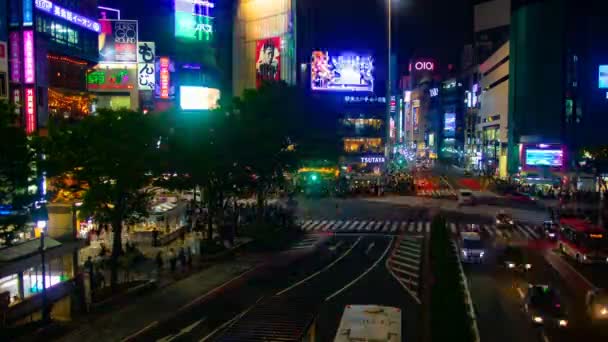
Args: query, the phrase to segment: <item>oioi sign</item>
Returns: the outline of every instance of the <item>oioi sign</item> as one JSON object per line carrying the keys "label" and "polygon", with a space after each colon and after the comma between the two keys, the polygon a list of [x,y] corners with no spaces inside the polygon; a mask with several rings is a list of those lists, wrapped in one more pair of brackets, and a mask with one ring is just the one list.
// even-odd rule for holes
{"label": "oioi sign", "polygon": [[416,61],[414,65],[415,70],[420,71],[424,71],[422,70],[429,71],[433,71],[434,69],[434,63],[430,61]]}

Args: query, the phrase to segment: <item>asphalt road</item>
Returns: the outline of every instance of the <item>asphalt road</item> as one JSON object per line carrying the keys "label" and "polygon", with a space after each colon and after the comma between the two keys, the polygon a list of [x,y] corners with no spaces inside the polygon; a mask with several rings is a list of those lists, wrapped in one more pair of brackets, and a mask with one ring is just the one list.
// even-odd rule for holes
{"label": "asphalt road", "polygon": [[[608,331],[606,326],[592,326],[587,318],[584,308],[584,291],[567,285],[563,278],[552,267],[543,256],[546,250],[528,249],[528,260],[533,266],[529,272],[523,273],[508,270],[496,260],[502,247],[500,243],[490,237],[486,237],[484,241],[487,258],[483,264],[473,265],[469,264],[465,265],[465,272],[469,280],[471,293],[477,315],[479,329],[482,341],[532,341],[555,342],[578,341],[608,341]],[[563,328],[537,326],[527,319],[523,311],[523,296],[529,283],[546,284],[558,289],[569,319],[569,327]]]}

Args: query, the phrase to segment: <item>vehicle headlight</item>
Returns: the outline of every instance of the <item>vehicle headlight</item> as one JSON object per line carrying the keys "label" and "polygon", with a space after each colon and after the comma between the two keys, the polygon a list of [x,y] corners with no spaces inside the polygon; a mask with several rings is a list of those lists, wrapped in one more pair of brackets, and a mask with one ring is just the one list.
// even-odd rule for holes
{"label": "vehicle headlight", "polygon": [[533,321],[537,323],[541,323],[543,322],[543,318],[539,316],[534,316],[533,319]]}
{"label": "vehicle headlight", "polygon": [[587,256],[585,255],[583,255],[583,260],[587,260]]}
{"label": "vehicle headlight", "polygon": [[508,262],[507,264],[508,268],[514,268],[515,266],[515,264],[511,262]]}
{"label": "vehicle headlight", "polygon": [[602,307],[600,311],[600,314],[604,316],[607,315],[608,315],[608,309],[606,307]]}
{"label": "vehicle headlight", "polygon": [[498,219],[496,219],[496,224],[500,224],[500,220]]}
{"label": "vehicle headlight", "polygon": [[509,220],[509,224],[514,224],[514,221],[513,220]]}
{"label": "vehicle headlight", "polygon": [[463,250],[462,253],[464,257],[467,257],[467,251],[465,250]]}
{"label": "vehicle headlight", "polygon": [[527,269],[531,269],[532,265],[530,264],[525,264],[525,268]]}
{"label": "vehicle headlight", "polygon": [[480,257],[483,258],[485,253],[486,252],[482,251],[480,253]]}
{"label": "vehicle headlight", "polygon": [[554,236],[555,238],[555,233],[549,233],[549,237],[553,238]]}
{"label": "vehicle headlight", "polygon": [[568,321],[563,319],[561,320],[559,320],[559,326],[564,327],[568,325]]}

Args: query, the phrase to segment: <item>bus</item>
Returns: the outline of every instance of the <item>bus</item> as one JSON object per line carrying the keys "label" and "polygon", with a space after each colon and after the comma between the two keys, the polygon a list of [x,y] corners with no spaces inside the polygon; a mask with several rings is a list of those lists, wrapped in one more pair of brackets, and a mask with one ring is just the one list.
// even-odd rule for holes
{"label": "bus", "polygon": [[600,227],[578,218],[560,218],[558,245],[561,252],[571,257],[579,263],[608,263],[608,235],[606,230]]}
{"label": "bus", "polygon": [[387,306],[371,305],[347,305],[344,310],[334,341],[335,342],[365,341],[394,342],[402,341],[401,321],[402,323],[401,309]]}

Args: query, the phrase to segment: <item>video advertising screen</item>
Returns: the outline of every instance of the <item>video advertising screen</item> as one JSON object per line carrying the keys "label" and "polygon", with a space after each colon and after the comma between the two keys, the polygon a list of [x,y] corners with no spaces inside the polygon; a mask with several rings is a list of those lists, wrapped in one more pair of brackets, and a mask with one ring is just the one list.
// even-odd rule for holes
{"label": "video advertising screen", "polygon": [[527,149],[525,153],[527,166],[540,166],[559,167],[563,167],[563,150],[559,149]]}
{"label": "video advertising screen", "polygon": [[217,103],[220,98],[220,91],[217,89],[198,86],[180,86],[180,107],[184,110],[209,110],[217,108]]}
{"label": "video advertising screen", "polygon": [[354,91],[367,92],[373,92],[374,88],[374,61],[372,57],[368,55],[359,55],[351,53],[333,54],[322,51],[313,51],[311,61],[311,89],[317,91],[356,92]]}
{"label": "video advertising screen", "polygon": [[454,113],[445,113],[444,124],[444,136],[447,137],[453,137],[455,136],[456,126],[456,114]]}

